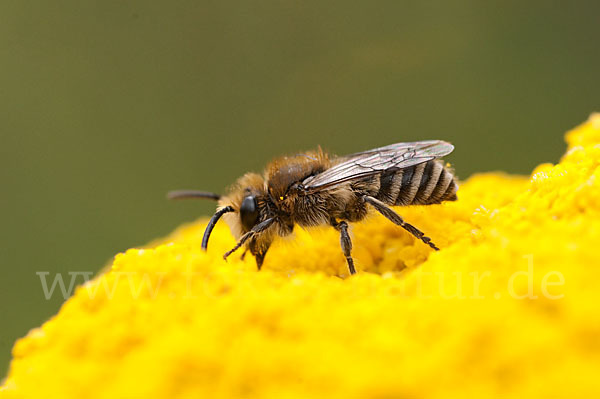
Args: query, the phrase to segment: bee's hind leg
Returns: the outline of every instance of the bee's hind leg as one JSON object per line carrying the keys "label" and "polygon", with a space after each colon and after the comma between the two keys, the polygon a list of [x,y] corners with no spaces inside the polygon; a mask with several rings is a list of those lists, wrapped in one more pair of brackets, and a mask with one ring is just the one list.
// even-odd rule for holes
{"label": "bee's hind leg", "polygon": [[331,224],[334,228],[340,232],[340,241],[342,250],[346,258],[350,274],[355,274],[356,270],[354,264],[352,256],[351,258],[352,243],[348,231],[348,226],[347,222],[343,221],[338,222],[332,218],[331,220]]}
{"label": "bee's hind leg", "polygon": [[433,243],[429,237],[428,237],[416,227],[404,221],[401,216],[382,202],[377,199],[373,197],[368,196],[364,196],[363,199],[389,220],[403,228],[416,237],[435,250],[439,250],[439,248]]}

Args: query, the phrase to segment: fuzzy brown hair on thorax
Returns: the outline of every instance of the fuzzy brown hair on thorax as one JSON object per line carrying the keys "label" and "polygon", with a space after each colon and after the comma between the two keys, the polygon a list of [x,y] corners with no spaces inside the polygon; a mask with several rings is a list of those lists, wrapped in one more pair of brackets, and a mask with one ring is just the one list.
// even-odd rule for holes
{"label": "fuzzy brown hair on thorax", "polygon": [[317,151],[300,154],[293,156],[280,158],[275,160],[268,165],[265,174],[268,186],[269,193],[275,201],[279,201],[283,200],[291,186],[302,181],[308,177],[322,172],[331,166],[331,162],[327,155],[319,148]]}

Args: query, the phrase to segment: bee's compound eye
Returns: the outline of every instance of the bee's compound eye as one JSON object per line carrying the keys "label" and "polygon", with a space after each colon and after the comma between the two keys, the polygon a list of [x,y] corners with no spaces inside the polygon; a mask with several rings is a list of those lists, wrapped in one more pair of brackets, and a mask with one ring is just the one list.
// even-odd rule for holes
{"label": "bee's compound eye", "polygon": [[258,218],[258,209],[257,202],[255,197],[250,195],[245,197],[242,202],[240,208],[240,215],[242,224],[245,230],[248,231],[255,225]]}

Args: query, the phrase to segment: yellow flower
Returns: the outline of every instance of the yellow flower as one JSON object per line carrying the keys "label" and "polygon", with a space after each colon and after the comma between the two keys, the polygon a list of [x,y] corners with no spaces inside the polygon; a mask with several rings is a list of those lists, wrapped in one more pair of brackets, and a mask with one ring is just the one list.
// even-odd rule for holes
{"label": "yellow flower", "polygon": [[535,169],[530,178],[494,173],[473,176],[460,187],[459,201],[438,206],[399,208],[404,218],[426,232],[443,249],[436,253],[378,215],[353,226],[354,255],[359,273],[346,279],[347,267],[339,246],[339,236],[332,228],[298,231],[292,240],[279,240],[269,252],[262,272],[256,272],[253,258],[232,256],[226,264],[221,255],[235,244],[224,223],[215,228],[208,253],[201,252],[200,243],[206,219],[180,228],[166,239],[148,249],[132,249],[116,256],[111,270],[80,287],[53,318],[15,343],[10,371],[0,391],[0,398],[231,398],[382,397],[569,396],[593,396],[600,393],[600,289],[600,125],[600,115],[593,115],[590,120],[567,134],[569,149],[558,165],[544,164]]}

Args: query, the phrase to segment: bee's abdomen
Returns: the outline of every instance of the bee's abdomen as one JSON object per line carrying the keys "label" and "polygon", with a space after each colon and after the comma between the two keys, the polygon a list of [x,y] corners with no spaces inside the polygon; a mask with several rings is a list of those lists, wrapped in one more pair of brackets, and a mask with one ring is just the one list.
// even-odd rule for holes
{"label": "bee's abdomen", "polygon": [[434,160],[410,167],[401,169],[389,169],[382,173],[380,177],[380,186],[379,191],[376,197],[388,205],[406,205],[419,204],[424,205],[441,203],[443,201],[452,201],[457,199],[456,194],[458,187],[452,172],[443,166],[441,161]]}

